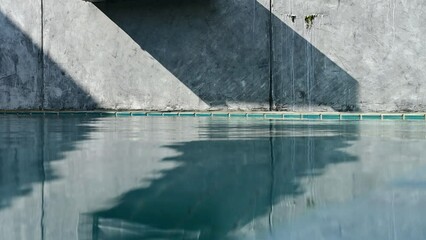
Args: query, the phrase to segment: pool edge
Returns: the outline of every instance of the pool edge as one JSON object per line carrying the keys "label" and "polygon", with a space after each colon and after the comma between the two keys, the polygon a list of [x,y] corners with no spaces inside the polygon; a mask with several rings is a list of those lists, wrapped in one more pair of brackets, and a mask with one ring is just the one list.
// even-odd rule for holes
{"label": "pool edge", "polygon": [[329,112],[285,112],[241,111],[206,111],[202,112],[174,111],[18,111],[12,110],[14,111],[0,111],[0,115],[37,116],[83,116],[112,117],[136,117],[140,116],[149,117],[203,117],[226,118],[245,118],[250,119],[254,118],[261,119],[288,120],[307,120],[311,121],[326,120],[351,121],[398,120],[426,121],[426,113],[351,113]]}

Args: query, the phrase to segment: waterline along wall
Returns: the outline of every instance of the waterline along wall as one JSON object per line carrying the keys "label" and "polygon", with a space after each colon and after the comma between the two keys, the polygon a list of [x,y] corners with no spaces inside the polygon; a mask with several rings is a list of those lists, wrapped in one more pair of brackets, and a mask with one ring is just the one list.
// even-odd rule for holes
{"label": "waterline along wall", "polygon": [[169,111],[186,110],[271,110],[308,111],[411,112],[426,111],[426,44],[423,39],[426,34],[426,26],[422,20],[426,10],[426,2],[422,0],[355,1],[325,0],[250,0],[117,0],[92,3],[79,0],[0,0],[0,110],[55,110],[132,109]]}

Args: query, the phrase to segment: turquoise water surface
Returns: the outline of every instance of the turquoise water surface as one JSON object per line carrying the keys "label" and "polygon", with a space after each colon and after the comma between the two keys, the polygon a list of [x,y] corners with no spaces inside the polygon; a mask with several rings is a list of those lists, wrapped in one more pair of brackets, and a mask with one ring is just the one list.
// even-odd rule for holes
{"label": "turquoise water surface", "polygon": [[426,239],[426,121],[291,121],[237,118],[153,117],[130,117],[26,116],[0,115],[0,239],[62,240],[73,239],[107,240],[132,239],[291,239],[295,240],[350,239],[394,240],[399,239]]}

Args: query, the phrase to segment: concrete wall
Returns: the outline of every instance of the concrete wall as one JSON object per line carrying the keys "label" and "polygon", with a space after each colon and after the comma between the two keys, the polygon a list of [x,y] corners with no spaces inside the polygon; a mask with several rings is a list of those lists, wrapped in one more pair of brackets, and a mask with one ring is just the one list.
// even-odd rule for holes
{"label": "concrete wall", "polygon": [[0,0],[0,109],[16,109],[21,108],[32,109],[36,109],[41,107],[42,76],[41,51],[39,46],[41,45],[41,11],[40,2],[20,0],[16,1],[12,0]]}
{"label": "concrete wall", "polygon": [[[422,40],[426,31],[426,27],[420,20],[426,9],[426,2],[418,0],[361,1],[319,0],[312,1],[296,0],[274,0],[273,16],[277,19],[273,22],[274,70],[275,84],[277,84],[276,105],[291,109],[295,106],[311,105],[313,109],[318,106],[328,106],[338,110],[389,111],[426,111],[426,70],[423,66],[426,61],[426,43]],[[317,14],[310,29],[306,29],[304,16]],[[296,16],[294,23],[288,15]]]}
{"label": "concrete wall", "polygon": [[[274,0],[270,12],[270,0],[211,0],[111,1],[92,3],[79,0],[41,0],[36,2],[0,0],[0,109],[133,109],[156,110],[215,110],[219,109],[242,110],[267,110],[271,107],[276,110],[309,111],[426,111],[426,70],[422,66],[426,61],[426,48],[422,38],[426,31],[426,27],[421,20],[426,8],[426,3],[419,0],[361,1],[319,0],[310,1],[294,0]],[[315,15],[310,28],[305,21],[305,16]]]}

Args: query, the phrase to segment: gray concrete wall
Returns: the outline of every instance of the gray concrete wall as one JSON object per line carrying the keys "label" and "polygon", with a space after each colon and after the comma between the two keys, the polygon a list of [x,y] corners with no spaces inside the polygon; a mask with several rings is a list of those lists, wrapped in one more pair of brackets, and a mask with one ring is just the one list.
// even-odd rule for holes
{"label": "gray concrete wall", "polygon": [[[274,22],[273,20],[274,73],[276,88],[276,105],[286,109],[297,109],[307,105],[309,110],[317,108],[324,109],[330,108],[338,110],[387,111],[426,111],[426,70],[423,66],[426,61],[426,49],[423,37],[426,33],[426,27],[420,20],[426,9],[426,2],[418,0],[413,1],[397,0],[384,1],[328,0],[305,1],[301,0],[275,0],[273,10]],[[317,14],[310,29],[306,29],[305,16]],[[296,16],[294,23],[288,15]]]}
{"label": "gray concrete wall", "polygon": [[[331,0],[326,1],[274,0],[270,11],[270,0],[244,1],[240,0],[112,1],[93,3],[76,0],[42,0],[29,4],[23,1],[0,0],[0,109],[132,109],[155,110],[267,110],[271,107],[276,110],[309,111],[426,111],[426,71],[422,66],[426,61],[426,48],[422,38],[426,30],[421,20],[426,8],[424,1],[389,0],[364,2]],[[316,15],[308,29],[304,18],[309,15]]]}
{"label": "gray concrete wall", "polygon": [[41,79],[42,69],[40,44],[41,46],[41,11],[40,2],[36,1],[15,0],[0,0],[0,109],[18,109],[22,108],[29,109],[36,109],[41,107],[41,94],[42,84]]}

